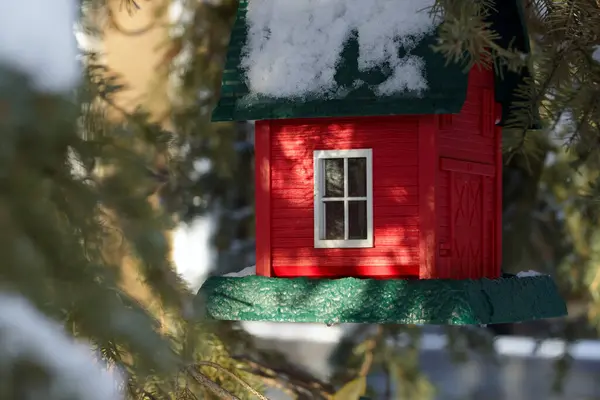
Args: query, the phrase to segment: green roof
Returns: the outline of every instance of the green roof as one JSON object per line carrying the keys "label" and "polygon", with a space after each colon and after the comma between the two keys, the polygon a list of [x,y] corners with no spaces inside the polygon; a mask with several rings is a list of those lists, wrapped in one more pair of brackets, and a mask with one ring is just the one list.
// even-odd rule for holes
{"label": "green roof", "polygon": [[[352,37],[346,42],[336,69],[335,82],[345,95],[296,99],[271,98],[254,94],[250,97],[245,72],[242,67],[242,54],[247,38],[246,10],[249,0],[241,0],[231,37],[223,74],[220,99],[212,115],[212,121],[253,120],[322,117],[425,114],[451,114],[459,112],[466,98],[468,77],[464,70],[464,66],[452,63],[448,64],[442,54],[436,53],[430,47],[437,39],[435,33],[424,37],[409,53],[424,59],[424,75],[428,83],[427,89],[419,93],[408,91],[386,96],[377,95],[372,88],[390,77],[392,70],[385,65],[366,71],[360,71],[358,65],[359,51],[357,37]],[[518,36],[514,43],[518,46],[521,42],[528,49],[517,6],[516,0],[497,0],[498,3],[507,3],[513,5],[500,8],[503,12],[499,14],[500,31],[505,35]],[[515,74],[505,73],[504,80],[497,78],[497,100],[503,103],[509,102],[514,88],[523,78]],[[399,45],[398,51],[401,55],[406,49]]]}

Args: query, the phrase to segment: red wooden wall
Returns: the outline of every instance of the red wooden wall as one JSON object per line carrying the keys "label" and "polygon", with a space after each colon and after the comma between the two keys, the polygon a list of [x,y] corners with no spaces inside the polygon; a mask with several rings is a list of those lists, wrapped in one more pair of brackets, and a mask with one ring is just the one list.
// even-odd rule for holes
{"label": "red wooden wall", "polygon": [[501,131],[495,124],[499,111],[494,99],[494,79],[493,72],[474,68],[470,74],[466,101],[460,113],[452,116],[443,116],[440,120],[439,143],[440,168],[437,179],[438,259],[436,265],[436,276],[440,278],[497,278],[500,274],[501,222]]}
{"label": "red wooden wall", "polygon": [[[455,115],[393,116],[370,118],[333,118],[261,121],[256,122],[255,148],[256,166],[257,274],[267,276],[296,277],[372,277],[379,278],[406,277],[463,279],[484,277],[495,278],[500,275],[501,249],[501,180],[502,158],[500,144],[501,130],[494,125],[500,111],[494,101],[494,80],[492,72],[474,69],[470,74],[467,99],[460,113]],[[313,151],[354,149],[369,148],[373,150],[373,187],[374,247],[355,249],[314,249],[314,214]]]}
{"label": "red wooden wall", "polygon": [[[257,251],[258,264],[271,262],[273,276],[295,276],[324,277],[328,276],[417,277],[419,273],[419,258],[418,117],[396,117],[321,119],[311,119],[257,122],[257,157],[264,157],[270,145],[270,197],[265,188],[257,190],[257,209],[264,209],[266,202],[270,204],[270,227],[266,226],[263,211],[260,218],[257,211],[257,224],[265,224],[257,230],[269,230],[258,234],[262,239],[270,232],[270,254],[263,243]],[[355,149],[371,148],[373,152],[374,247],[357,249],[314,249],[314,217],[313,150]],[[258,268],[260,274],[267,275],[266,271]]]}

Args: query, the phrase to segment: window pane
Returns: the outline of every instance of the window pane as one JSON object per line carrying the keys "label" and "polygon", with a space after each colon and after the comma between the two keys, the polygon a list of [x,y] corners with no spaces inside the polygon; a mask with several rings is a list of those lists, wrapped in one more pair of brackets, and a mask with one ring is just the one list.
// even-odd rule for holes
{"label": "window pane", "polygon": [[324,203],[325,215],[325,240],[344,240],[344,201],[331,201]]}
{"label": "window pane", "polygon": [[325,159],[324,162],[325,188],[325,197],[344,197],[344,158],[337,158],[335,159]]}
{"label": "window pane", "polygon": [[366,173],[367,165],[366,158],[348,158],[348,184],[349,196],[354,197],[366,197]]}
{"label": "window pane", "polygon": [[353,240],[362,239],[367,239],[368,235],[367,228],[367,201],[349,201],[349,239]]}

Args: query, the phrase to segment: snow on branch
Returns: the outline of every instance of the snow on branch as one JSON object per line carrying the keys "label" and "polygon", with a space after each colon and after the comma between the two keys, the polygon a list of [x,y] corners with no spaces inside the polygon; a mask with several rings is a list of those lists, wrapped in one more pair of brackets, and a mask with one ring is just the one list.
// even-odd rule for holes
{"label": "snow on branch", "polygon": [[[310,95],[322,96],[333,93],[337,90],[334,76],[345,44],[354,32],[358,35],[359,51],[358,67],[362,72],[388,63],[392,71],[391,76],[374,89],[378,95],[389,95],[406,91],[419,92],[427,88],[423,59],[409,53],[425,35],[432,32],[437,25],[428,10],[436,0],[249,0],[247,14],[248,40],[243,52],[242,67],[246,72],[251,93],[264,95],[276,98],[299,97]],[[405,55],[399,56],[399,47],[404,47]]]}
{"label": "snow on branch", "polygon": [[598,45],[594,47],[594,52],[593,50],[592,56],[596,61],[600,62],[600,45]]}
{"label": "snow on branch", "polygon": [[516,274],[518,278],[523,278],[540,276],[543,275],[543,274],[533,270],[529,270],[527,271],[523,271],[519,272]]}
{"label": "snow on branch", "polygon": [[[22,394],[22,399],[44,399],[48,400],[61,399],[114,400],[122,398],[118,392],[119,376],[108,371],[93,356],[90,348],[73,340],[55,323],[40,313],[22,297],[0,293],[0,380],[4,381],[3,385],[20,382],[25,383],[17,388],[13,388],[13,392]],[[21,381],[12,377],[14,366],[25,363],[43,371],[48,381]],[[39,377],[36,373],[32,378]]]}

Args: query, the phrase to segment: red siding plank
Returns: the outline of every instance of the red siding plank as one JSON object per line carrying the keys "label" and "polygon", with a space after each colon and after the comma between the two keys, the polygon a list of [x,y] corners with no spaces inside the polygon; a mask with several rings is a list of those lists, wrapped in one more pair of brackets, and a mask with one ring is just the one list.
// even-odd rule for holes
{"label": "red siding plank", "polygon": [[[374,171],[379,170],[379,171],[386,170],[384,173],[380,172],[377,180],[373,178],[373,190],[385,191],[386,188],[393,189],[406,186],[418,186],[418,177],[416,167],[411,170],[412,175],[402,175],[402,172],[396,172],[396,168],[377,168],[373,166]],[[272,171],[272,181],[271,183],[273,191],[277,193],[285,191],[292,188],[304,188],[307,182],[312,182],[313,178],[312,174],[303,178],[299,177],[279,171]],[[398,171],[404,171],[403,168]]]}
{"label": "red siding plank", "polygon": [[419,211],[419,206],[415,205],[416,206],[382,206],[376,205],[376,201],[374,199],[374,204],[375,210],[378,215],[377,219],[382,218],[387,218],[393,216],[397,216],[395,217],[402,216],[407,217],[414,216],[418,215]]}
{"label": "red siding plank", "polygon": [[440,160],[440,169],[454,172],[471,173],[475,173],[479,175],[487,176],[491,177],[495,176],[496,171],[496,167],[493,165],[489,165],[453,159],[444,158]]}
{"label": "red siding plank", "polygon": [[[401,172],[396,172],[395,168],[383,168],[377,169],[380,171],[378,175],[378,180],[373,182],[373,187],[375,191],[378,188],[392,188],[408,186],[418,186],[418,181],[417,166],[413,170],[411,175],[401,175]],[[375,165],[373,170],[376,170]]]}
{"label": "red siding plank", "polygon": [[[391,197],[399,199],[406,199],[413,198],[418,196],[418,185],[410,186],[385,187],[377,185],[378,186],[374,186],[373,191],[374,198],[377,199],[385,197]],[[410,172],[414,173],[414,169]]]}
{"label": "red siding plank", "polygon": [[[418,196],[377,196],[373,201],[375,209],[385,208],[384,213],[388,208],[392,208],[400,206],[418,206]],[[314,197],[290,198],[282,198],[278,196],[272,196],[271,203],[273,208],[282,209],[294,209],[298,208],[305,209],[308,207],[312,207],[314,203]],[[411,216],[413,211],[409,211]]]}
{"label": "red siding plank", "polygon": [[494,149],[495,147],[493,142],[487,137],[477,136],[465,133],[464,131],[458,131],[449,129],[444,131],[444,133],[440,135],[440,139],[444,139],[444,146],[448,146],[452,145],[460,148],[466,151],[479,152],[483,151],[488,155],[495,154]]}
{"label": "red siding plank", "polygon": [[416,126],[418,122],[418,117],[414,116],[395,116],[366,117],[347,117],[325,118],[308,118],[280,120],[274,120],[272,124],[272,129],[282,132],[297,132],[298,128],[307,127],[313,130],[320,131],[326,129],[330,131],[351,133],[357,131],[371,130],[372,124],[375,118],[378,126],[394,126],[398,129],[408,126]]}
{"label": "red siding plank", "polygon": [[[404,227],[392,226],[388,227],[379,225],[375,227],[377,231],[377,235],[375,235],[375,247],[380,246],[384,246],[397,245],[401,243],[405,240],[414,240],[419,238],[419,231],[418,226],[408,226]],[[314,230],[312,225],[297,225],[292,228],[285,226],[291,224],[277,224],[285,222],[284,220],[277,220],[273,222],[272,237],[272,246],[277,247],[278,239],[282,239],[286,240],[299,238],[304,239],[313,239]]]}
{"label": "red siding plank", "polygon": [[481,216],[482,220],[480,226],[480,231],[479,235],[482,241],[482,255],[480,258],[480,265],[476,266],[475,270],[469,271],[469,275],[473,278],[482,277],[489,277],[488,270],[493,270],[493,266],[489,262],[491,258],[487,256],[493,251],[491,243],[491,234],[494,232],[490,230],[490,224],[488,201],[489,185],[490,176],[481,176],[480,178],[482,187],[481,206]]}
{"label": "red siding plank", "polygon": [[439,250],[436,262],[437,276],[442,279],[449,279],[451,276],[451,266],[452,229],[450,226],[450,210],[451,198],[449,176],[451,172],[440,170],[438,174],[438,183],[437,194],[438,198],[437,209],[438,239],[438,246]]}
{"label": "red siding plank", "polygon": [[[284,151],[283,149],[273,148],[273,152],[272,157],[274,164],[280,167],[281,163],[291,169],[297,166],[301,166],[305,168],[312,165],[312,159],[308,161],[307,157],[312,155],[312,150],[355,149],[367,148],[372,147],[364,145],[340,146],[318,146],[310,147],[307,143],[306,147],[298,147],[297,149]],[[388,146],[383,145],[377,148],[373,147],[373,158],[374,164],[377,160],[378,165],[383,166],[416,166],[418,161],[416,152],[417,148],[412,148]]]}
{"label": "red siding plank", "polygon": [[474,86],[489,87],[494,87],[494,76],[491,70],[486,68],[482,66],[475,66],[470,72],[469,81],[470,85]]}
{"label": "red siding plank", "polygon": [[[500,275],[501,217],[501,153],[500,149],[501,131],[495,125],[498,115],[498,109],[494,101],[494,80],[493,71],[473,69],[470,73],[467,99],[460,113],[454,116],[451,128],[446,124],[440,125],[439,148],[440,153],[437,201],[437,226],[440,244],[436,274],[440,278],[458,279],[479,278],[496,278]],[[476,220],[465,219],[465,212],[471,212],[477,215]]]}
{"label": "red siding plank", "polygon": [[495,158],[492,154],[485,154],[485,152],[479,152],[467,151],[454,147],[445,145],[440,147],[440,154],[445,157],[459,159],[476,162],[483,163],[494,164],[489,161]]}
{"label": "red siding plank", "polygon": [[379,266],[359,264],[361,265],[347,265],[331,266],[324,268],[321,266],[299,266],[295,265],[274,267],[275,275],[279,277],[301,277],[323,278],[352,277],[368,277],[377,279],[408,278],[417,278],[419,270],[418,264],[397,266],[393,265]]}
{"label": "red siding plank", "polygon": [[438,123],[437,116],[422,116],[419,122],[419,170],[418,174],[419,182],[419,204],[418,213],[420,220],[420,240],[419,244],[420,264],[419,277],[422,279],[430,279],[436,277],[435,265],[436,259],[436,247],[437,243],[436,234],[436,199],[435,194],[438,153],[438,145],[437,141],[438,129]]}
{"label": "red siding plank", "polygon": [[439,149],[441,157],[458,159],[495,165],[495,139],[490,133],[488,120],[493,118],[493,102],[489,103],[489,97],[493,96],[494,80],[493,71],[473,68],[469,75],[469,84],[467,92],[467,98],[459,114],[453,116],[451,128],[444,124],[440,129]]}
{"label": "red siding plank", "polygon": [[453,119],[453,115],[451,114],[441,114],[439,117],[439,128],[442,129],[450,129],[452,125]]}
{"label": "red siding plank", "polygon": [[493,138],[495,129],[495,100],[493,90],[487,88],[483,88],[481,93],[482,97],[481,125],[481,130],[484,137],[489,138]]}
{"label": "red siding plank", "polygon": [[[307,235],[307,232],[303,231],[297,233],[297,235],[293,237],[286,237],[281,234],[274,234],[271,242],[274,248],[289,248],[310,247],[314,242],[313,235]],[[408,237],[392,236],[376,235],[374,238],[374,247],[379,248],[393,250],[401,246],[413,248],[418,246],[419,237]]]}
{"label": "red siding plank", "polygon": [[[494,198],[494,211],[496,220],[495,223],[496,225],[494,230],[495,244],[495,272],[499,278],[501,274],[502,256],[502,235],[503,231],[502,224],[502,176],[503,168],[502,145],[502,128],[495,125],[496,155],[495,163],[497,172],[496,177],[496,192]],[[496,109],[497,114],[495,115],[497,121],[501,121],[502,111],[501,105],[497,104]]]}
{"label": "red siding plank", "polygon": [[[394,217],[407,217],[416,216],[418,211],[418,206],[402,206],[382,207],[376,206],[374,200],[374,223],[377,227],[379,220]],[[273,220],[282,219],[290,219],[294,218],[303,219],[310,219],[311,223],[314,216],[313,208],[277,208],[273,207],[272,212],[272,216]]]}
{"label": "red siding plank", "polygon": [[311,220],[297,219],[272,219],[272,230],[273,234],[280,234],[281,231],[285,231],[289,233],[287,234],[293,235],[293,231],[300,230],[310,230],[314,236],[314,227]]}
{"label": "red siding plank", "polygon": [[[278,135],[273,144],[274,147],[282,150],[294,150],[308,143],[316,147],[335,147],[342,146],[347,147],[352,146],[356,148],[367,146],[375,146],[379,144],[385,144],[408,149],[417,147],[416,141],[411,138],[406,139],[402,136],[395,137],[391,137],[390,133],[379,129],[376,135],[372,134],[368,135],[353,135],[350,137],[340,137],[340,135],[330,135],[324,132],[322,137],[310,138],[303,138],[298,135]],[[393,134],[398,134],[397,129]]]}
{"label": "red siding plank", "polygon": [[271,170],[270,162],[271,148],[270,137],[271,135],[269,121],[257,121],[255,124],[255,216],[256,238],[256,274],[263,276],[272,276],[271,259]]}
{"label": "red siding plank", "polygon": [[[272,225],[274,226],[281,227],[286,226],[291,228],[301,226],[313,226],[313,218],[307,218],[307,216],[314,215],[312,209],[306,210],[290,210],[287,215],[286,212],[281,212],[277,209],[272,209]],[[381,229],[384,227],[387,229],[396,228],[401,230],[419,226],[419,220],[418,216],[408,216],[396,215],[388,216],[385,218],[379,218],[374,215],[374,221],[375,229]]]}
{"label": "red siding plank", "polygon": [[331,256],[327,255],[319,256],[297,256],[289,249],[279,249],[274,256],[273,267],[288,266],[317,266],[325,268],[329,267],[358,265],[378,267],[412,265],[419,263],[419,253],[414,253],[396,254],[391,251],[383,255],[373,255],[367,254],[351,256]]}

